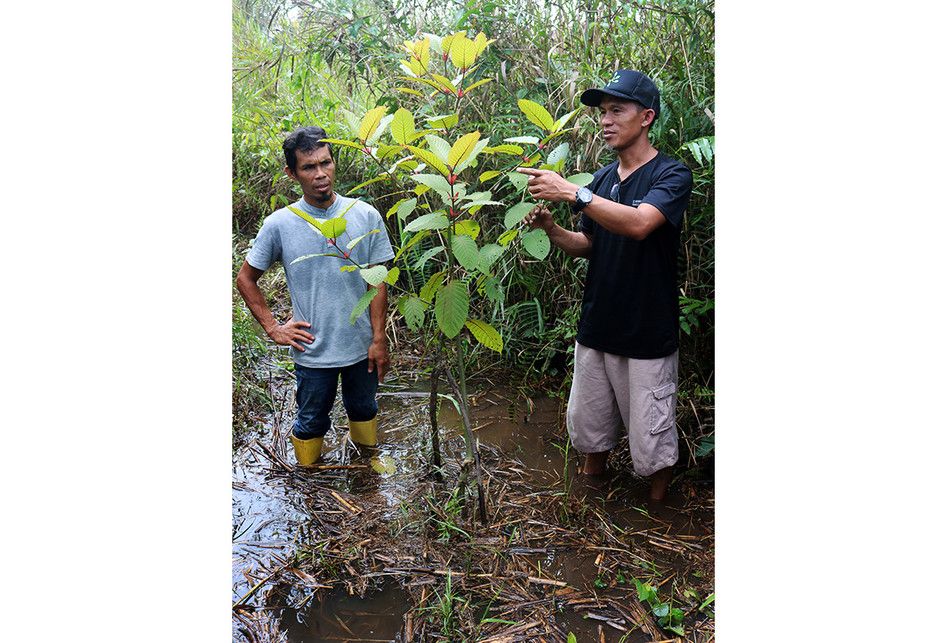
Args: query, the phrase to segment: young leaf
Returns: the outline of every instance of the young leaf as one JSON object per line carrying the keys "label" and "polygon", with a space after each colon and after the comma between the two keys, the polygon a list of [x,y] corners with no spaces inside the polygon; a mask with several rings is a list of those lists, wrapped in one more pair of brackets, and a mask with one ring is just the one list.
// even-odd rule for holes
{"label": "young leaf", "polygon": [[474,89],[487,83],[492,81],[492,78],[484,78],[472,84],[464,89],[464,95],[468,94]]}
{"label": "young leaf", "polygon": [[522,156],[524,152],[523,148],[517,145],[507,144],[501,144],[496,146],[484,148],[483,152],[490,153],[498,153],[518,156]]}
{"label": "young leaf", "polygon": [[449,129],[455,126],[458,122],[459,118],[457,114],[449,114],[447,115],[430,117],[426,119],[429,126],[436,129]]}
{"label": "young leaf", "polygon": [[377,234],[381,231],[378,229],[374,229],[366,233],[361,235],[351,240],[347,245],[347,249],[351,250],[361,242],[365,238],[373,234]]}
{"label": "young leaf", "polygon": [[359,268],[359,267],[355,265],[343,265],[339,267],[340,272],[353,272],[360,269]]}
{"label": "young leaf", "polygon": [[464,235],[454,235],[452,239],[451,246],[453,253],[459,264],[469,271],[474,271],[479,263],[479,252],[477,244],[472,237]]}
{"label": "young leaf", "polygon": [[465,219],[454,222],[454,232],[458,235],[465,235],[471,237],[472,239],[476,239],[481,229],[480,224],[471,219]]}
{"label": "young leaf", "polygon": [[435,82],[444,90],[446,90],[455,95],[457,94],[457,89],[455,85],[450,80],[443,76],[438,74],[431,74]]}
{"label": "young leaf", "polygon": [[408,145],[407,148],[418,158],[445,176],[449,176],[450,172],[444,163],[434,153],[429,150],[422,149],[412,145]]}
{"label": "young leaf", "polygon": [[[366,141],[366,145],[372,145],[379,140],[382,135],[393,118],[393,115],[386,115],[381,118],[378,125]],[[380,155],[378,158],[382,158]]]}
{"label": "young leaf", "polygon": [[449,158],[451,146],[447,141],[433,134],[429,134],[424,137],[427,140],[429,149],[444,163],[449,163]]}
{"label": "young leaf", "polygon": [[515,205],[508,210],[504,219],[504,225],[508,230],[520,223],[524,218],[537,204],[526,200]]}
{"label": "young leaf", "polygon": [[396,91],[424,98],[427,97],[423,93],[411,88],[397,87]]}
{"label": "young leaf", "polygon": [[575,116],[581,109],[581,108],[572,111],[566,114],[559,119],[554,123],[552,128],[552,132],[557,132],[561,131],[571,118]]}
{"label": "young leaf", "polygon": [[386,279],[389,270],[383,265],[376,265],[366,268],[359,269],[359,271],[363,279],[372,286],[376,286]]}
{"label": "young leaf", "polygon": [[392,267],[388,272],[387,276],[385,277],[384,282],[390,285],[395,285],[398,279],[400,272],[400,268],[396,267]]}
{"label": "young leaf", "polygon": [[471,152],[465,159],[461,159],[454,168],[454,173],[458,174],[471,164],[472,164],[481,151],[487,147],[489,138],[478,141],[474,146]]}
{"label": "young leaf", "polygon": [[335,239],[343,233],[347,226],[347,221],[343,218],[338,217],[329,219],[322,223],[321,230],[326,237]]}
{"label": "young leaf", "polygon": [[379,106],[368,111],[362,120],[359,129],[358,138],[365,143],[369,137],[373,134],[378,127],[382,118],[387,113],[387,107],[383,106]]}
{"label": "young leaf", "polygon": [[466,285],[463,281],[455,280],[448,283],[437,291],[434,310],[437,323],[443,334],[452,339],[457,336],[464,326],[469,310],[469,296]]}
{"label": "young leaf", "polygon": [[550,248],[550,241],[545,231],[541,229],[534,229],[522,234],[520,238],[522,245],[529,254],[538,259],[543,260],[549,254]]}
{"label": "young leaf", "polygon": [[525,99],[518,99],[518,105],[521,111],[526,115],[527,119],[541,128],[546,132],[551,131],[554,126],[554,120],[549,112],[541,105],[533,101]]}
{"label": "young leaf", "polygon": [[358,301],[352,311],[350,317],[350,324],[354,324],[358,317],[365,312],[374,298],[379,292],[378,288],[369,287],[363,296]]}
{"label": "young leaf", "polygon": [[442,286],[445,278],[445,273],[441,271],[433,274],[422,288],[419,294],[420,298],[426,302],[432,302],[435,295]]}
{"label": "young leaf", "polygon": [[478,178],[478,182],[483,183],[487,181],[500,175],[501,171],[491,170],[481,173]]}
{"label": "young leaf", "polygon": [[510,243],[517,237],[519,233],[519,229],[512,229],[506,231],[497,238],[497,243],[501,246],[505,247]]}
{"label": "young leaf", "polygon": [[463,69],[467,69],[473,65],[477,56],[477,47],[470,39],[463,35],[458,34],[451,43],[450,48],[450,58],[456,68]]}
{"label": "young leaf", "polygon": [[447,162],[451,167],[455,167],[469,156],[473,150],[480,137],[479,131],[474,131],[459,138],[450,149]]}
{"label": "young leaf", "polygon": [[501,353],[503,346],[503,341],[499,332],[493,327],[485,321],[469,319],[465,323],[465,325],[479,342],[489,349]]}
{"label": "young leaf", "polygon": [[318,231],[322,233],[322,221],[319,220],[300,209],[293,206],[286,206],[289,210],[307,222]]}
{"label": "young leaf", "polygon": [[438,211],[419,216],[409,223],[404,229],[409,232],[420,230],[437,230],[446,228],[449,224],[447,216],[442,212]]}
{"label": "young leaf", "polygon": [[399,145],[407,145],[411,140],[415,132],[415,125],[413,116],[410,111],[404,108],[399,108],[395,113],[391,122],[391,131],[392,137]]}
{"label": "young leaf", "polygon": [[340,139],[328,138],[324,138],[320,141],[335,145],[339,145],[356,149],[360,151],[363,150],[364,145],[350,141]]}

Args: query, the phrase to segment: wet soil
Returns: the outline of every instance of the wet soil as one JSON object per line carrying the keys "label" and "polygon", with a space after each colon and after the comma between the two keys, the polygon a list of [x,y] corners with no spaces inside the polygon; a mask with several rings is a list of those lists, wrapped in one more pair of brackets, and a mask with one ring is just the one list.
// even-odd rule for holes
{"label": "wet soil", "polygon": [[713,619],[696,607],[713,589],[713,484],[682,472],[675,480],[666,507],[657,513],[647,511],[647,481],[634,477],[626,451],[611,458],[612,475],[592,483],[576,474],[577,455],[566,452],[563,400],[482,383],[471,397],[473,423],[485,469],[490,525],[484,528],[474,516],[475,503],[456,491],[465,452],[456,411],[448,401],[440,404],[444,465],[440,476],[431,475],[428,394],[417,382],[382,385],[379,395],[381,443],[376,450],[362,453],[347,440],[347,420],[338,402],[319,468],[297,468],[287,439],[294,411],[292,374],[282,372],[273,383],[275,411],[256,427],[233,438],[233,640],[238,641],[563,641],[572,632],[579,642],[672,640],[676,635],[659,627],[650,608],[638,600],[632,577],[653,584],[663,600],[685,610],[686,641],[710,641],[713,636]]}

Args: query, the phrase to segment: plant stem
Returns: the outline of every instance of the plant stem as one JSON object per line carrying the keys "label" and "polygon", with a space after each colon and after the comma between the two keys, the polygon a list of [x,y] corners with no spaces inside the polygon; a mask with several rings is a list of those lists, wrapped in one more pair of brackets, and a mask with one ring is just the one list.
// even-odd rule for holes
{"label": "plant stem", "polygon": [[488,525],[487,509],[482,478],[481,464],[472,429],[469,413],[469,407],[466,392],[464,354],[461,337],[457,337],[457,366],[460,382],[459,386],[449,368],[445,369],[447,377],[452,389],[458,400],[465,434],[468,459],[473,461],[475,474],[480,518],[483,525]]}

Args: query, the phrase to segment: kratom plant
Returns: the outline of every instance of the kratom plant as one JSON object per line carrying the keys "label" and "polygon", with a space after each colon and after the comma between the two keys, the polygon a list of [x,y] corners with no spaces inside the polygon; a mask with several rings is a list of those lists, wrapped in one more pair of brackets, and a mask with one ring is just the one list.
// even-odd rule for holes
{"label": "kratom plant", "polygon": [[[514,169],[523,166],[562,171],[569,152],[567,142],[548,151],[551,142],[569,131],[564,128],[578,110],[570,112],[556,120],[542,105],[522,98],[517,105],[529,121],[541,129],[542,137],[529,135],[507,138],[500,144],[490,147],[490,138],[477,131],[462,132],[463,105],[476,98],[475,90],[492,79],[474,79],[481,67],[476,63],[492,41],[481,32],[471,39],[463,30],[442,38],[432,35],[403,44],[408,57],[400,62],[402,106],[390,115],[384,105],[369,110],[358,123],[356,141],[329,137],[325,142],[357,150],[378,174],[352,189],[352,193],[373,183],[391,187],[390,197],[399,197],[384,215],[394,221],[399,237],[394,262],[402,267],[359,266],[350,259],[351,249],[365,237],[350,239],[342,248],[338,236],[344,233],[344,215],[322,222],[305,219],[333,242],[337,252],[303,257],[330,256],[349,262],[341,270],[357,270],[371,287],[384,282],[400,292],[396,306],[410,331],[424,333],[425,344],[435,347],[431,379],[431,422],[434,466],[439,466],[439,441],[436,417],[437,382],[442,373],[454,394],[446,397],[456,405],[464,430],[466,452],[461,487],[471,466],[474,470],[481,522],[488,523],[480,463],[469,415],[465,366],[468,344],[472,339],[491,351],[502,352],[504,343],[501,333],[487,320],[470,312],[503,303],[502,278],[510,272],[510,250],[520,249],[535,259],[544,259],[550,251],[550,241],[542,229],[523,231],[523,218],[536,204],[522,198],[506,210],[503,220],[505,231],[490,243],[480,239],[482,210],[489,206],[500,206],[525,192],[528,178]],[[370,287],[352,311],[352,321],[367,309],[378,289]],[[489,190],[483,186],[501,175],[511,184]],[[499,166],[476,174],[474,170],[489,157]],[[589,173],[568,177],[578,187],[591,181]],[[486,306],[472,306],[471,297],[485,297]],[[501,201],[493,194],[501,189],[512,194]]]}
{"label": "kratom plant", "polygon": [[672,606],[672,602],[664,602],[659,599],[656,588],[648,583],[644,583],[633,577],[634,584],[637,590],[639,600],[648,604],[652,613],[657,619],[657,624],[661,627],[680,636],[685,636],[683,625],[684,613],[682,609]]}

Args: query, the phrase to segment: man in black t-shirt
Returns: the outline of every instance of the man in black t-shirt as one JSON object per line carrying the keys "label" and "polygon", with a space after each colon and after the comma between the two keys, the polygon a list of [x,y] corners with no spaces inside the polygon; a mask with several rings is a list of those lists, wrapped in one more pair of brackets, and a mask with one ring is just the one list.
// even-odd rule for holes
{"label": "man in black t-shirt", "polygon": [[575,353],[575,371],[568,405],[567,426],[574,447],[585,455],[582,471],[592,476],[605,474],[608,454],[621,440],[621,423],[626,429],[635,472],[651,478],[650,500],[663,501],[679,453],[675,421],[679,311],[677,288],[677,259],[681,225],[692,187],[692,175],[684,165],[660,153],[649,143],[649,130],[660,111],[659,91],[651,79],[638,71],[621,69],[601,89],[589,89],[581,95],[581,103],[599,108],[603,138],[619,159],[596,172],[588,188],[579,188],[551,170],[518,169],[529,176],[529,192],[534,198],[571,204],[581,215],[577,233],[556,225],[545,205],[535,208],[525,219],[532,227],[545,229],[551,241],[571,256],[589,258]]}

